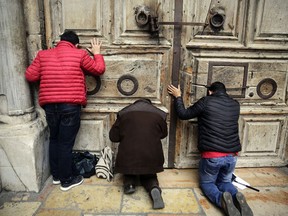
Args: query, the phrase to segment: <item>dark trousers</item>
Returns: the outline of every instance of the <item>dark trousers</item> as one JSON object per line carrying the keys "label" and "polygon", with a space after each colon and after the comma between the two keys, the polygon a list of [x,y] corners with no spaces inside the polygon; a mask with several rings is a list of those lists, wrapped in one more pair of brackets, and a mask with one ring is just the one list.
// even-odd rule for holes
{"label": "dark trousers", "polygon": [[65,182],[71,180],[72,176],[72,151],[76,137],[80,127],[80,119],[81,105],[60,103],[58,104],[48,104],[44,106],[44,109],[46,114],[46,118],[50,131],[49,154],[49,158],[51,173],[54,177],[60,179],[61,182]]}
{"label": "dark trousers", "polygon": [[124,175],[124,185],[127,185],[131,184],[136,185],[136,184],[138,180],[138,177],[140,181],[142,186],[145,188],[148,193],[150,193],[153,188],[156,187],[161,191],[160,187],[159,186],[159,182],[157,176],[157,174],[148,174],[146,175]]}

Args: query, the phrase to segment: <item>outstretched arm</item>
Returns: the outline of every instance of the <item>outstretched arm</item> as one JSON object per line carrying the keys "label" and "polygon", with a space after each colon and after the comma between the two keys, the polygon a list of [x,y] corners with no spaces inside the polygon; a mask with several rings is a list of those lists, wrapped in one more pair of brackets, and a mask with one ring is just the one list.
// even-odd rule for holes
{"label": "outstretched arm", "polygon": [[100,42],[99,39],[93,38],[91,41],[91,48],[87,48],[87,50],[93,54],[93,55],[100,54],[102,44],[101,40]]}
{"label": "outstretched arm", "polygon": [[199,115],[200,115],[204,108],[204,98],[201,99],[193,105],[189,107],[186,109],[182,98],[181,95],[181,90],[179,84],[177,89],[174,85],[169,85],[167,88],[169,94],[173,95],[175,98],[175,107],[177,114],[180,119],[185,120],[193,118],[198,116]]}
{"label": "outstretched arm", "polygon": [[84,52],[84,56],[82,57],[81,66],[84,70],[89,72],[93,74],[94,75],[102,75],[105,71],[106,66],[104,60],[103,56],[100,53],[102,42],[98,41],[100,40],[98,39],[93,38],[91,41],[91,48],[87,48],[88,51],[93,54],[94,58],[93,60],[90,56],[89,56],[87,52]]}

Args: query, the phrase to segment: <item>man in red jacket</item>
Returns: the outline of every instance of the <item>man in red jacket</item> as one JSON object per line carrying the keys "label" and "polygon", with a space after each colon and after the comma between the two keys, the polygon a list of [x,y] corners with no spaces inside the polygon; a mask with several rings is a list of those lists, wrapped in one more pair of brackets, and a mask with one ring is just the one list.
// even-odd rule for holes
{"label": "man in red jacket", "polygon": [[61,36],[60,41],[55,48],[39,51],[36,57],[26,71],[25,76],[27,80],[31,82],[40,81],[39,96],[39,104],[45,110],[47,122],[50,130],[49,157],[50,167],[53,178],[53,184],[61,184],[60,190],[66,191],[80,184],[84,181],[82,176],[73,176],[72,169],[72,151],[76,137],[80,127],[80,117],[81,107],[87,104],[85,80],[85,76],[84,71],[90,72],[91,74],[99,76],[105,72],[105,64],[103,56],[100,55],[101,43],[94,38],[91,42],[92,48],[88,50],[95,55],[93,60],[85,50],[77,49],[79,43],[79,39],[76,33],[72,31],[66,31]]}

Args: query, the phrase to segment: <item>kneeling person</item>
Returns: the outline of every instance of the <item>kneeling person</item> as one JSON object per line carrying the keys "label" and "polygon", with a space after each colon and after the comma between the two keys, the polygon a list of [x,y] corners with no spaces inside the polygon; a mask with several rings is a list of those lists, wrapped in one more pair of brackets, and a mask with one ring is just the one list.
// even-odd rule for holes
{"label": "kneeling person", "polygon": [[166,118],[167,114],[153,105],[149,99],[139,99],[132,104],[124,108],[118,113],[117,118],[109,133],[109,137],[112,142],[120,142],[116,159],[115,168],[115,172],[124,174],[124,194],[130,194],[136,192],[136,183],[139,177],[141,183],[149,194],[152,199],[154,209],[160,209],[164,208],[164,203],[161,194],[161,189],[156,174],[163,171],[164,158],[161,140],[167,136],[167,127]]}

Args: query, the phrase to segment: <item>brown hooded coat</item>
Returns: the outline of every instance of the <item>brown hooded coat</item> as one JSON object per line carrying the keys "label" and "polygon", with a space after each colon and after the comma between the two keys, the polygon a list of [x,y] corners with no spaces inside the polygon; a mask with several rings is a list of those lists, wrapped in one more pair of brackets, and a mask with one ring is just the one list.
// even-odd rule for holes
{"label": "brown hooded coat", "polygon": [[135,175],[154,174],[163,171],[164,158],[161,140],[167,136],[167,132],[166,113],[152,105],[150,101],[145,99],[140,99],[123,109],[118,113],[116,122],[113,125],[109,133],[109,137],[112,142],[120,142],[118,149],[114,171],[117,173]]}

